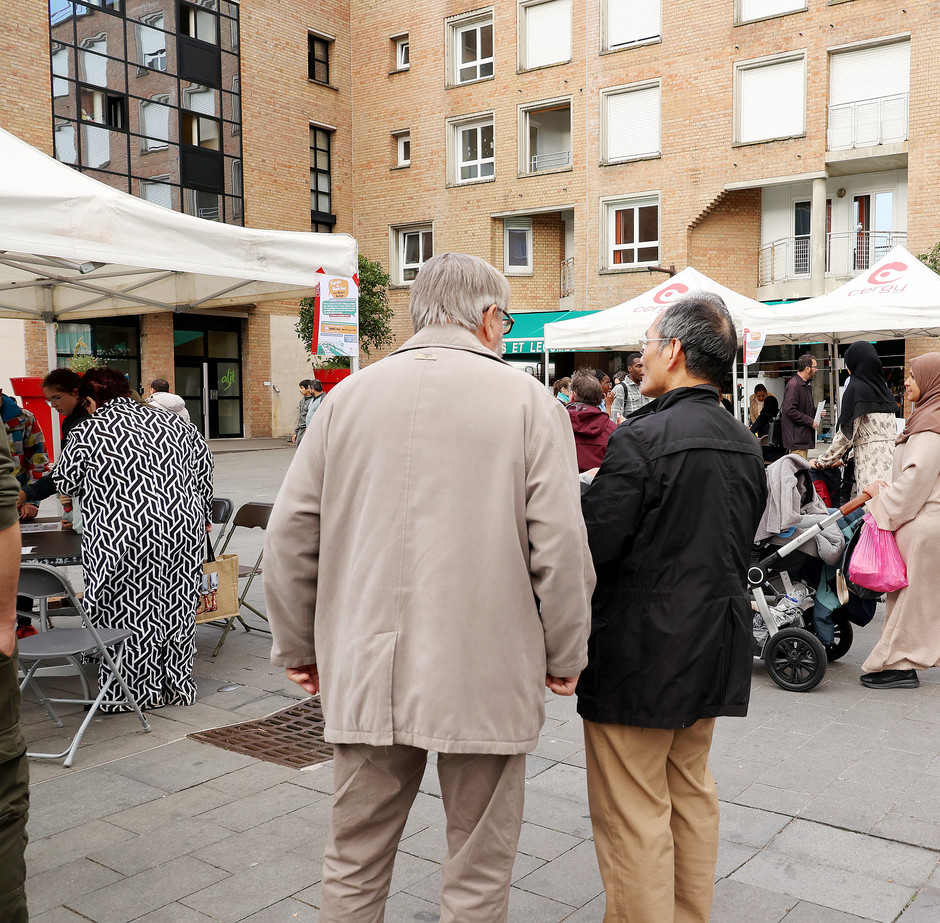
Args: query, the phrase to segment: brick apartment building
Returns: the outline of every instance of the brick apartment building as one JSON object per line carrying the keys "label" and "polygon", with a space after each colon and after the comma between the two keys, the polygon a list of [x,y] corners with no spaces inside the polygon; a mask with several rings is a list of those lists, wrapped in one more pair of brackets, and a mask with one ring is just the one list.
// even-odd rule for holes
{"label": "brick apartment building", "polygon": [[[483,6],[449,0],[243,0],[96,0],[92,2],[9,0],[0,14],[0,124],[39,147],[120,188],[189,213],[250,226],[352,232],[364,254],[389,268],[396,340],[409,336],[408,285],[432,253],[458,249],[477,254],[505,271],[511,280],[514,312],[537,312],[527,326],[534,341],[551,312],[605,309],[662,280],[657,268],[693,266],[725,285],[766,302],[823,294],[869,266],[897,242],[921,253],[940,239],[937,192],[940,128],[932,98],[940,83],[938,6],[930,0],[893,4],[863,0],[501,0]],[[206,376],[237,362],[243,398],[239,417],[212,418],[213,434],[267,435],[292,429],[296,380],[310,373],[292,327],[297,306],[276,304],[191,316],[150,315],[88,331],[98,351],[142,378],[176,375],[177,389],[197,400]],[[0,331],[31,374],[43,371],[41,335],[24,324]],[[558,373],[584,363],[614,368],[619,356],[557,355]],[[881,344],[898,373],[905,358],[933,341]],[[769,353],[768,371],[792,364],[792,348]],[[84,329],[59,331],[62,353]],[[512,356],[538,372],[539,355]]]}

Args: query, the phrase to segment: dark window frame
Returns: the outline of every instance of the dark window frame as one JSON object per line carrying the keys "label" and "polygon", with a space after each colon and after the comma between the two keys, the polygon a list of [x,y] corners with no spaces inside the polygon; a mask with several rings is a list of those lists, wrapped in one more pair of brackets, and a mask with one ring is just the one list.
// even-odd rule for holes
{"label": "dark window frame", "polygon": [[[320,84],[329,85],[329,68],[330,47],[332,40],[312,32],[308,32],[308,79]],[[323,75],[318,77],[318,67],[324,71]]]}
{"label": "dark window frame", "polygon": [[[310,167],[310,192],[318,196],[325,195],[329,197],[329,211],[325,211],[311,207],[311,223],[316,232],[330,232],[336,223],[336,218],[332,208],[332,142],[333,130],[311,124],[310,129],[310,149],[314,155],[325,152],[327,160],[327,169],[323,170],[317,166],[315,162],[318,158],[313,155]],[[328,185],[326,190],[321,189],[319,179],[322,175],[326,177]],[[319,145],[321,135],[326,140],[325,147]],[[325,231],[320,230],[325,227]]]}

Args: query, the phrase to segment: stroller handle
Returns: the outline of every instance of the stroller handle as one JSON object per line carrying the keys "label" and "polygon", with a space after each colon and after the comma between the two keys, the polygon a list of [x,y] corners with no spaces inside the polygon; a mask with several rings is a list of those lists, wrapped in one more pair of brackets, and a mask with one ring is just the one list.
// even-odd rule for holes
{"label": "stroller handle", "polygon": [[868,493],[864,491],[851,499],[845,504],[839,508],[840,518],[847,516],[867,503],[873,497]]}

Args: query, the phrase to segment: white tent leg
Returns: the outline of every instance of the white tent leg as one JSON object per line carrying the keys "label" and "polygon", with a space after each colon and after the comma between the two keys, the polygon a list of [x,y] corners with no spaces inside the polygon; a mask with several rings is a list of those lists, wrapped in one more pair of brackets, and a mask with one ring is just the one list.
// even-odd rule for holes
{"label": "white tent leg", "polygon": [[[735,357],[733,367],[733,380],[732,385],[733,391],[732,398],[734,409],[734,414],[737,418],[741,419],[741,401],[739,400],[737,354]],[[746,366],[743,366],[744,376],[744,380],[746,384]],[[742,359],[746,359],[746,355],[742,355]]]}
{"label": "white tent leg", "polygon": [[830,400],[833,416],[833,424],[831,428],[832,438],[835,439],[835,423],[841,410],[838,387],[838,373],[836,367],[838,351],[834,335],[830,341],[829,345],[830,373]]}
{"label": "white tent leg", "polygon": [[[47,358],[47,370],[57,369],[58,365],[56,342],[56,323],[48,318],[45,323]],[[61,431],[59,413],[52,407],[52,429],[51,438],[55,460],[59,458],[61,450]]]}
{"label": "white tent leg", "polygon": [[546,349],[544,353],[543,375],[545,387],[548,387],[550,383],[549,380],[549,351]]}

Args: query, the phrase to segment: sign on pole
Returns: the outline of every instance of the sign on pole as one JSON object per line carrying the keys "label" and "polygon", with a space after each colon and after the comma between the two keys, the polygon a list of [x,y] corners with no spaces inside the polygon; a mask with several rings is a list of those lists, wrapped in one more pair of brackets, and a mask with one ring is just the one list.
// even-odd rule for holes
{"label": "sign on pole", "polygon": [[359,298],[358,277],[348,278],[344,277],[324,276],[320,279],[316,301],[316,323],[314,335],[317,356],[339,356],[358,357],[359,347],[358,322],[359,318]]}
{"label": "sign on pole", "polygon": [[766,333],[744,329],[744,362],[745,366],[756,363],[766,339]]}

